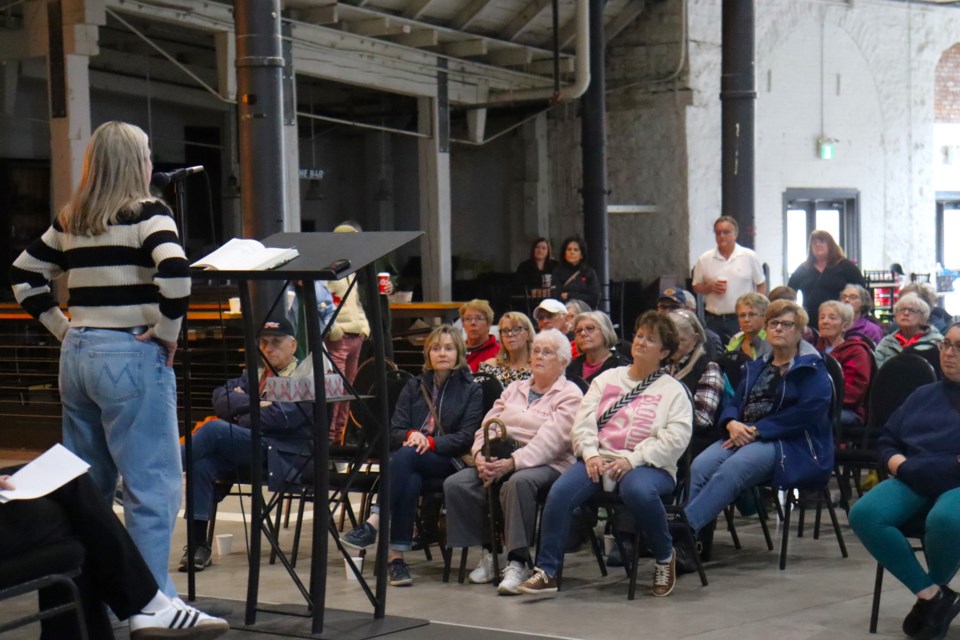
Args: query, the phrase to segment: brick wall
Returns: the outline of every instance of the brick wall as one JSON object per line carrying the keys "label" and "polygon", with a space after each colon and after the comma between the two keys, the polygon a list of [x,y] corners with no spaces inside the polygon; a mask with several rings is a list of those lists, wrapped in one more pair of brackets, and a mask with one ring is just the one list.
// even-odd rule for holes
{"label": "brick wall", "polygon": [[960,123],[960,44],[956,44],[944,52],[936,68],[935,119],[936,123]]}

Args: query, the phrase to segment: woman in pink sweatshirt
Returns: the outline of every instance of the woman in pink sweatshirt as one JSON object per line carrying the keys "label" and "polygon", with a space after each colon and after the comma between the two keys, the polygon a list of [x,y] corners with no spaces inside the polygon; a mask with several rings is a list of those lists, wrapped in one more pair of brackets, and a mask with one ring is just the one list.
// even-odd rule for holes
{"label": "woman in pink sweatshirt", "polygon": [[509,437],[520,445],[509,458],[487,460],[482,456],[483,429],[477,431],[472,449],[476,459],[476,468],[469,467],[447,478],[444,484],[448,544],[452,547],[484,546],[480,562],[469,578],[472,583],[489,583],[495,578],[486,517],[486,486],[501,481],[500,498],[505,524],[505,548],[508,562],[497,590],[502,595],[516,595],[518,586],[529,577],[529,547],[534,543],[537,495],[545,493],[562,472],[573,464],[570,434],[574,419],[583,396],[578,387],[564,377],[564,372],[571,359],[571,344],[559,330],[547,329],[534,338],[531,353],[532,377],[509,385],[483,420],[498,418],[506,424]]}

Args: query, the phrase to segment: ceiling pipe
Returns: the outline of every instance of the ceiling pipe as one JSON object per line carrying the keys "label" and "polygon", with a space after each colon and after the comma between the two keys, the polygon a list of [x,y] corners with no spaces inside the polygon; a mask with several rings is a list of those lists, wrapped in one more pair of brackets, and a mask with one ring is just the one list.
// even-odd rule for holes
{"label": "ceiling pipe", "polygon": [[500,106],[514,103],[547,100],[553,104],[569,102],[579,98],[585,93],[590,83],[590,61],[589,0],[576,0],[575,18],[576,22],[575,78],[573,83],[562,87],[558,90],[552,88],[532,89],[491,93],[487,102],[481,105],[471,105],[470,108],[478,108]]}

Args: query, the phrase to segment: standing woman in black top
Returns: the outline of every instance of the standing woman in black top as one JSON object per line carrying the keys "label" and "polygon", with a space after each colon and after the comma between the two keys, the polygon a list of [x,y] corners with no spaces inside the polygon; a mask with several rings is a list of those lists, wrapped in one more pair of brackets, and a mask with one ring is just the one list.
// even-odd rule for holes
{"label": "standing woman in black top", "polygon": [[540,237],[535,240],[531,246],[529,258],[520,263],[516,269],[517,285],[523,288],[549,288],[550,284],[544,277],[550,275],[557,264],[556,260],[552,258],[552,250],[548,238]]}
{"label": "standing woman in black top", "polygon": [[[173,360],[182,318],[186,313],[191,284],[188,266],[169,207],[149,194],[152,165],[148,136],[138,127],[120,122],[107,122],[93,132],[85,153],[80,184],[49,229],[14,261],[10,278],[17,301],[62,343],[59,378],[64,446],[91,465],[89,472],[106,504],[114,497],[118,473],[123,479],[125,525],[161,589],[172,599],[178,595],[168,572],[171,538],[181,499],[181,466]],[[51,292],[51,281],[65,275],[69,294],[69,318],[62,312]]]}
{"label": "standing woman in black top", "polygon": [[583,239],[575,235],[564,239],[561,248],[561,260],[552,275],[553,297],[565,302],[571,299],[584,300],[592,309],[598,306],[600,295],[600,284],[596,273],[587,263],[587,248]]}
{"label": "standing woman in black top", "polygon": [[842,249],[827,231],[816,230],[811,233],[807,260],[794,271],[789,280],[788,286],[803,293],[803,305],[810,318],[819,317],[819,305],[828,300],[837,300],[842,290],[850,283],[865,287],[866,283],[858,267],[847,259]]}

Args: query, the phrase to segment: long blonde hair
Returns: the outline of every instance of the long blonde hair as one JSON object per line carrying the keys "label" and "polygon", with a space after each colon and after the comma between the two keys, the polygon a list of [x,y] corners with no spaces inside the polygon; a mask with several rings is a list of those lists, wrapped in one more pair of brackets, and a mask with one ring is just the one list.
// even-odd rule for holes
{"label": "long blonde hair", "polygon": [[112,121],[103,124],[94,131],[86,149],[80,183],[70,200],[60,211],[58,221],[65,232],[75,235],[98,235],[104,233],[110,224],[139,215],[143,201],[151,199],[147,171],[150,155],[149,141],[145,132],[137,126],[121,122]]}

